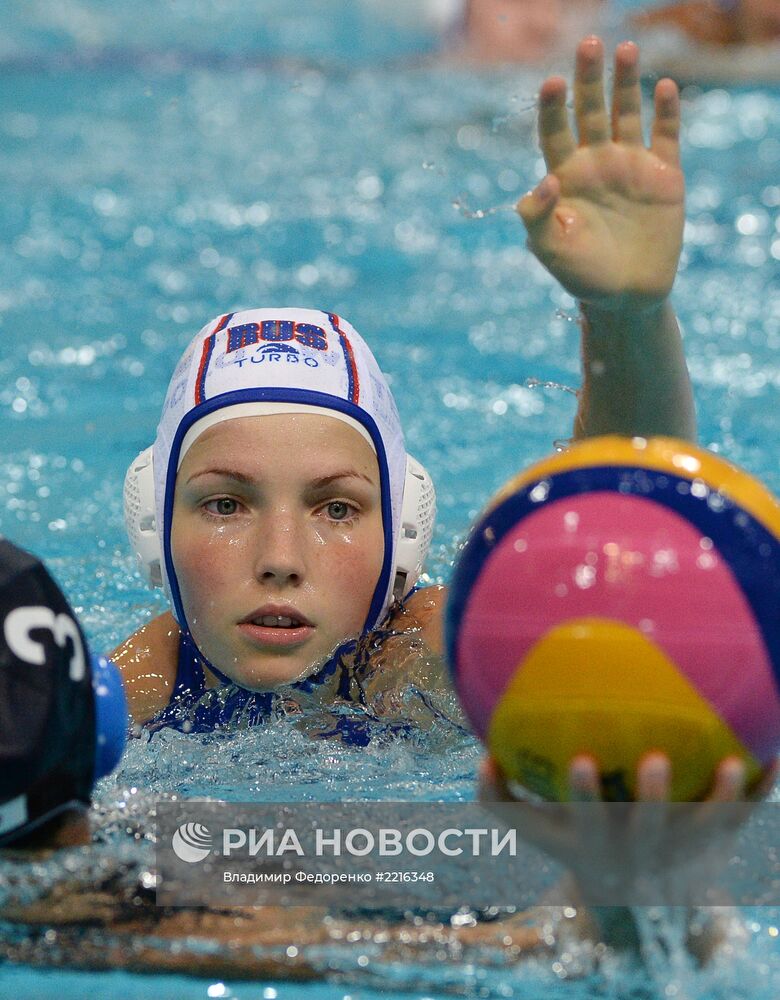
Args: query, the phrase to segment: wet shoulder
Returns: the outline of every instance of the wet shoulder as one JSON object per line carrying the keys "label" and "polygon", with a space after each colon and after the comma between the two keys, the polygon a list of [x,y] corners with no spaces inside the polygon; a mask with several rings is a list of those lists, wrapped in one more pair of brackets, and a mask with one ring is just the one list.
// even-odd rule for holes
{"label": "wet shoulder", "polygon": [[110,656],[120,669],[125,686],[130,714],[135,722],[142,723],[154,717],[168,704],[176,682],[181,631],[170,613],[166,612],[140,628],[112,652]]}
{"label": "wet shoulder", "polygon": [[443,621],[447,590],[444,586],[437,585],[419,589],[410,595],[396,611],[391,622],[393,628],[405,631],[417,633],[431,651],[437,654],[443,654]]}

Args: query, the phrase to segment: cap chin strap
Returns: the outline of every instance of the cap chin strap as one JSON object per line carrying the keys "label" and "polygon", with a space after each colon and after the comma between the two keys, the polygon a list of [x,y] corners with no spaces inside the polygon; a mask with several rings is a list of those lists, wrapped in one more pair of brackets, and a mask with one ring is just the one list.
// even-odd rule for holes
{"label": "cap chin strap", "polygon": [[[394,599],[400,599],[410,592],[419,579],[431,542],[436,509],[435,492],[431,478],[421,463],[408,454],[400,522],[396,534],[393,595]],[[126,475],[124,489],[124,515],[127,532],[141,572],[147,582],[154,587],[163,587],[162,554],[156,521],[153,458],[153,448],[149,447],[140,453],[130,466]]]}

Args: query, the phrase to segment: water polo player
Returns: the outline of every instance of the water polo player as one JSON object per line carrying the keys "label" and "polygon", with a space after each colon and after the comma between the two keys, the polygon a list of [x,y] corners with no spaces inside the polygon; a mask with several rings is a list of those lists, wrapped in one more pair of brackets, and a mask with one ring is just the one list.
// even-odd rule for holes
{"label": "water polo player", "polygon": [[[391,618],[394,627],[415,629],[435,653],[441,650],[442,587],[413,592],[431,535],[432,489],[423,468],[407,457],[397,411],[388,386],[366,343],[344,319],[328,312],[292,309],[249,309],[219,316],[196,336],[173,374],[154,446],[131,465],[126,488],[129,535],[151,581],[166,587],[173,608],[128,639],[113,655],[125,676],[132,716],[141,722],[153,719],[184,691],[196,694],[229,681],[255,694],[261,714],[267,693],[290,682],[308,687],[329,676],[343,695],[338,648],[396,612],[393,600],[405,599],[403,619]],[[539,129],[549,175],[517,205],[535,255],[582,305],[584,382],[575,428],[576,437],[602,433],[692,435],[693,409],[678,327],[668,299],[676,271],[683,226],[683,180],[678,161],[679,97],[672,80],[658,82],[650,147],[643,145],[637,47],[627,42],[617,47],[611,120],[605,105],[603,47],[593,36],[578,46],[574,93],[578,140],[568,121],[564,80],[547,79],[540,92]]]}
{"label": "water polo player", "polygon": [[109,660],[90,656],[84,635],[64,596],[38,559],[5,540],[0,540],[0,847],[28,845],[44,841],[52,847],[81,842],[90,835],[86,815],[95,782],[115,769],[124,748],[128,712],[119,672]]}
{"label": "water polo player", "polygon": [[[133,542],[151,580],[165,585],[178,627],[159,621],[144,633],[143,644],[161,638],[169,674],[161,676],[163,694],[202,687],[204,664],[212,678],[232,681],[248,691],[266,691],[311,675],[312,668],[332,664],[340,644],[379,624],[393,601],[407,595],[417,580],[430,537],[434,510],[432,485],[422,467],[406,454],[397,410],[385,378],[361,337],[337,315],[308,310],[248,310],[219,317],[196,336],[173,375],[155,445],[132,464],[126,484],[128,524]],[[140,684],[130,676],[131,701]],[[159,708],[151,694],[149,712]]]}

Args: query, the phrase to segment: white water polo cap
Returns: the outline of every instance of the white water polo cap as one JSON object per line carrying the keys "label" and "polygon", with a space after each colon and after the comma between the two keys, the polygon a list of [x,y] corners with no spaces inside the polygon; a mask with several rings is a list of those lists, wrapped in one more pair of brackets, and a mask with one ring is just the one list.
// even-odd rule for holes
{"label": "white water polo cap", "polygon": [[409,592],[419,577],[431,538],[436,505],[432,482],[422,466],[406,454],[399,416],[390,388],[367,344],[348,322],[329,312],[289,308],[285,309],[254,309],[222,315],[205,326],[188,346],[171,378],[154,447],[146,450],[131,465],[125,481],[125,519],[131,544],[150,583],[166,588],[178,624],[188,628],[171,555],[171,523],[177,471],[187,449],[206,428],[222,420],[257,414],[322,411],[355,427],[372,445],[379,466],[385,551],[380,577],[376,586],[364,629],[376,627],[394,599]]}

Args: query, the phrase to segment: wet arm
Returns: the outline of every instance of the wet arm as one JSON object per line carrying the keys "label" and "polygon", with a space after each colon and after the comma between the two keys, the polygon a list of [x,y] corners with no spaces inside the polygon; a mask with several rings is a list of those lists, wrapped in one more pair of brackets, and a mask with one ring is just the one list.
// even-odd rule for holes
{"label": "wet arm", "polygon": [[643,312],[610,312],[588,304],[582,306],[582,355],[583,383],[574,428],[574,438],[613,433],[632,436],[666,435],[695,441],[696,432],[694,403],[678,323],[670,302],[667,298],[659,305]]}
{"label": "wet arm", "polygon": [[[143,898],[133,914],[128,899],[110,892],[86,891],[87,905],[80,904],[73,889],[65,887],[46,898],[53,908],[5,909],[2,916],[11,923],[28,925],[26,937],[0,942],[0,958],[13,961],[73,968],[124,970],[136,972],[168,971],[214,978],[304,980],[328,978],[332,957],[322,957],[322,947],[339,951],[340,965],[349,968],[351,977],[360,982],[363,974],[374,976],[386,966],[441,963],[443,953],[454,967],[465,960],[493,961],[502,964],[548,950],[536,926],[521,917],[461,928],[431,921],[419,925],[408,921],[358,920],[312,907],[263,906],[252,908],[166,910]],[[359,959],[370,946],[373,958],[370,974]],[[55,926],[58,948],[52,949],[46,935]]]}

